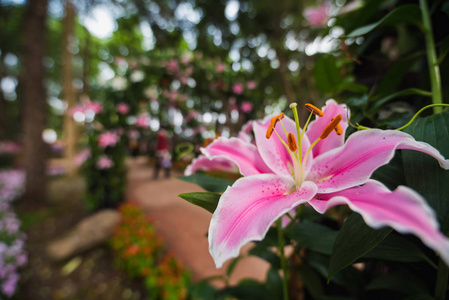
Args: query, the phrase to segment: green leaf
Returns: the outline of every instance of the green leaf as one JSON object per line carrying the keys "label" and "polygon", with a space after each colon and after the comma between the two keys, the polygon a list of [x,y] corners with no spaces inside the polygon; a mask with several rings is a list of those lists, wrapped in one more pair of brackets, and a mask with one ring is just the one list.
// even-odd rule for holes
{"label": "green leaf", "polygon": [[287,236],[292,239],[296,241],[300,247],[305,247],[316,252],[329,255],[332,253],[332,248],[336,238],[339,233],[325,226],[321,225],[306,220],[295,224],[290,227],[287,232]]}
{"label": "green leaf", "polygon": [[267,288],[272,294],[278,296],[272,300],[278,299],[282,299],[283,292],[283,288],[282,283],[283,285],[282,279],[279,272],[279,269],[275,268],[270,268],[267,274],[266,285]]}
{"label": "green leaf", "polygon": [[375,23],[360,27],[354,30],[345,37],[347,38],[356,37],[367,34],[378,27],[383,26],[393,26],[404,23],[409,24],[413,24],[420,27],[421,23],[421,13],[420,8],[416,5],[404,5],[399,7],[392,11],[379,21]]}
{"label": "green leaf", "polygon": [[405,178],[402,161],[402,156],[400,152],[397,152],[392,160],[387,164],[381,167],[374,172],[371,178],[379,181],[386,185],[389,189],[394,190],[397,186],[402,185],[406,185]]}
{"label": "green leaf", "polygon": [[195,205],[199,206],[207,210],[213,214],[218,204],[219,200],[221,196],[220,194],[208,192],[194,192],[192,193],[187,193],[179,194],[178,197],[180,197]]}
{"label": "green leaf", "polygon": [[219,291],[216,295],[219,296],[230,296],[237,299],[244,300],[255,300],[253,299],[269,300],[273,299],[273,296],[269,290],[263,285],[257,281],[250,279],[244,279],[236,286],[225,288]]}
{"label": "green leaf", "polygon": [[407,294],[429,294],[426,285],[417,277],[413,275],[409,272],[398,272],[375,278],[366,286],[366,290],[392,290],[400,292]]}
{"label": "green leaf", "polygon": [[336,65],[336,59],[330,55],[326,55],[318,59],[316,63],[313,71],[317,88],[322,91],[326,93],[330,93],[334,91],[342,82],[342,78]]}
{"label": "green leaf", "polygon": [[329,279],[340,270],[354,263],[358,259],[367,253],[381,242],[391,233],[392,229],[388,227],[378,230],[373,229],[367,226],[360,215],[353,212],[343,225],[338,234],[335,241],[330,262]]}
{"label": "green leaf", "polygon": [[344,82],[338,86],[338,91],[351,91],[357,93],[364,93],[368,92],[368,87],[364,85],[351,82]]}
{"label": "green leaf", "polygon": [[[401,150],[402,152],[404,171],[407,185],[423,196],[435,211],[441,226],[449,213],[449,203],[448,199],[449,191],[449,171],[442,169],[437,161],[432,157],[417,151],[405,150]],[[449,158],[449,111],[423,118],[417,120],[404,130],[406,132],[412,135],[416,140],[425,142],[435,147],[444,157]],[[447,232],[449,228],[442,228],[442,232]]]}
{"label": "green leaf", "polygon": [[414,88],[411,88],[390,94],[387,96],[374,101],[374,105],[369,109],[368,113],[369,115],[373,115],[384,105],[388,102],[393,99],[410,95],[420,95],[428,97],[432,97],[432,93],[428,91],[423,90]]}
{"label": "green leaf", "polygon": [[262,245],[256,245],[256,246],[252,248],[249,252],[250,255],[253,255],[261,258],[270,263],[271,267],[276,269],[280,269],[281,268],[280,257],[268,248]]}
{"label": "green leaf", "polygon": [[197,173],[187,176],[181,176],[177,177],[178,179],[189,182],[194,183],[200,186],[206,190],[206,191],[219,193],[225,191],[227,187],[232,185],[235,182],[232,180],[215,177],[202,173]]}
{"label": "green leaf", "polygon": [[304,264],[297,267],[297,271],[303,281],[306,288],[311,295],[311,299],[322,299],[324,295],[324,289],[322,281],[317,271],[313,269],[310,265]]}
{"label": "green leaf", "polygon": [[228,266],[226,270],[226,273],[227,277],[230,277],[232,274],[237,264],[240,260],[242,257],[240,256],[236,258],[231,260],[231,262]]}
{"label": "green leaf", "polygon": [[426,258],[425,254],[421,250],[420,248],[410,241],[404,237],[397,234],[389,234],[383,241],[364,256],[364,258],[371,258],[387,260],[393,261],[410,262],[414,262],[421,261]]}
{"label": "green leaf", "polygon": [[373,97],[373,98],[368,101],[372,101],[381,97],[385,97],[396,92],[398,89],[398,85],[402,82],[405,75],[410,69],[416,65],[418,58],[411,58],[399,61],[391,66],[386,73],[382,76],[382,80],[380,81]]}

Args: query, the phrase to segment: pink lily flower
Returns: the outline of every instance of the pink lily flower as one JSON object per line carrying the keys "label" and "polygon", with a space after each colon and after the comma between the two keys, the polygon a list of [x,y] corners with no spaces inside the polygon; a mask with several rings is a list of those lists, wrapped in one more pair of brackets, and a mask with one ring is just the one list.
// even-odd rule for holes
{"label": "pink lily flower", "polygon": [[119,140],[121,138],[114,132],[110,131],[106,131],[99,136],[98,143],[100,147],[105,148],[109,146],[115,146]]}
{"label": "pink lily flower", "polygon": [[[348,110],[345,105],[338,105],[334,100],[328,100],[322,111],[310,105],[308,109],[320,117],[301,130],[297,119],[296,104],[291,105],[295,115],[295,122],[282,114],[274,118],[253,122],[252,126],[255,138],[255,145],[245,139],[220,137],[206,147],[201,149],[204,156],[211,160],[211,164],[217,159],[227,159],[236,165],[243,176],[224,192],[212,217],[209,229],[209,249],[218,269],[228,259],[238,256],[242,246],[248,242],[262,240],[272,224],[285,214],[301,204],[308,203],[321,214],[335,205],[347,204],[352,210],[361,214],[367,224],[374,228],[389,226],[402,233],[411,233],[418,237],[428,246],[438,252],[449,265],[449,240],[438,230],[439,226],[434,213],[423,197],[408,187],[400,186],[392,192],[382,184],[369,178],[379,166],[387,164],[393,157],[396,149],[407,149],[423,152],[437,159],[443,169],[449,169],[449,160],[445,159],[438,151],[427,143],[417,141],[411,136],[400,131],[372,129],[355,132],[344,142],[344,134],[348,124],[347,120]],[[280,122],[284,126],[275,128]]]}

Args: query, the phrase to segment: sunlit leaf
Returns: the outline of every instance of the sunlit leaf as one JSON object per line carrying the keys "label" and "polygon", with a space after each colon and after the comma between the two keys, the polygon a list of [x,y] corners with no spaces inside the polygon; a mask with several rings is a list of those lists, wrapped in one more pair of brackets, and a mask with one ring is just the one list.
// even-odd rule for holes
{"label": "sunlit leaf", "polygon": [[221,196],[220,194],[208,192],[194,192],[192,193],[187,193],[179,194],[178,196],[185,200],[186,200],[191,203],[201,207],[207,210],[213,214],[218,204],[219,200]]}

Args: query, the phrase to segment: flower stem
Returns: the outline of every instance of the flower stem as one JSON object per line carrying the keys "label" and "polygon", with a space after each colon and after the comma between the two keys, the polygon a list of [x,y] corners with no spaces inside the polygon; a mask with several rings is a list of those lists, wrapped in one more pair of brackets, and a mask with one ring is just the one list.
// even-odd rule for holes
{"label": "flower stem", "polygon": [[[432,104],[439,104],[443,103],[442,98],[441,79],[439,66],[437,62],[437,59],[435,47],[429,10],[426,0],[420,0],[420,8],[421,8],[424,31],[426,46],[427,57],[429,70],[431,83],[432,99]],[[434,107],[434,113],[442,113],[442,108],[440,107]]]}
{"label": "flower stem", "polygon": [[438,300],[442,300],[446,299],[447,283],[448,283],[449,275],[449,269],[445,262],[440,258],[438,266],[436,283],[435,290],[435,299]]}
{"label": "flower stem", "polygon": [[282,218],[281,218],[277,221],[278,235],[278,242],[280,258],[281,262],[281,266],[283,273],[283,300],[287,300],[289,299],[288,292],[288,286],[287,269],[286,260],[284,250],[285,241],[284,238],[284,234],[282,226]]}
{"label": "flower stem", "polygon": [[449,104],[430,104],[432,105],[428,105],[420,109],[412,118],[408,123],[401,127],[396,129],[396,130],[400,131],[404,129],[413,123],[417,116],[425,110],[431,107],[440,107],[442,110],[442,107],[449,107]]}

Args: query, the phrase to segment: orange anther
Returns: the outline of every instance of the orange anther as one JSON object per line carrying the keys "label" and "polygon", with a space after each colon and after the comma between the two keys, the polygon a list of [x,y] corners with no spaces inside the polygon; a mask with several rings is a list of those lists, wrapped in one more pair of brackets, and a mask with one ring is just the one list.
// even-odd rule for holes
{"label": "orange anther", "polygon": [[[342,119],[341,113],[334,118],[332,120],[329,124],[325,127],[320,136],[320,139],[324,139],[328,137],[331,132],[335,129],[336,129]],[[338,132],[337,133],[338,135]]]}
{"label": "orange anther", "polygon": [[294,152],[296,151],[298,146],[297,147],[297,142],[295,137],[292,133],[288,133],[287,138],[288,146],[291,151]]}
{"label": "orange anther", "polygon": [[318,117],[322,117],[323,116],[323,112],[320,109],[309,103],[306,103],[305,106],[306,109],[312,113],[318,116]]}
{"label": "orange anther", "polygon": [[213,139],[209,138],[206,138],[203,143],[202,147],[204,148],[210,144],[212,143]]}
{"label": "orange anther", "polygon": [[334,129],[337,135],[342,135],[343,131],[343,130],[340,124],[337,124],[337,125]]}
{"label": "orange anther", "polygon": [[276,116],[271,119],[271,122],[267,130],[266,137],[268,139],[270,138],[273,132],[278,121],[282,120],[284,117],[284,113],[280,113],[280,114]]}

